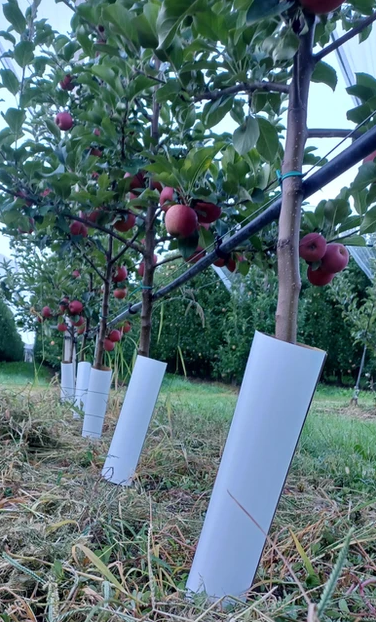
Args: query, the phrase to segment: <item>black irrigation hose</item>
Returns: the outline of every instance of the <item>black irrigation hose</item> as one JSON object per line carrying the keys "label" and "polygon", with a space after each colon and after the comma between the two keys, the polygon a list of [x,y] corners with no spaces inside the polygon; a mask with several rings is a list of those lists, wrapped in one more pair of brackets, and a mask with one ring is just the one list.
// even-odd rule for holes
{"label": "black irrigation hose", "polygon": [[[319,171],[302,182],[303,200],[308,198],[376,150],[376,126],[359,138],[345,150],[322,167]],[[266,226],[278,219],[281,210],[282,196],[261,214],[220,245],[221,253],[229,253],[252,236],[259,232]],[[213,250],[169,284],[157,291],[153,296],[153,302],[165,297],[170,293],[200,273],[216,261],[218,257],[217,250]],[[112,326],[125,319],[128,315],[137,313],[142,308],[142,301],[130,306],[111,321],[108,326]]]}

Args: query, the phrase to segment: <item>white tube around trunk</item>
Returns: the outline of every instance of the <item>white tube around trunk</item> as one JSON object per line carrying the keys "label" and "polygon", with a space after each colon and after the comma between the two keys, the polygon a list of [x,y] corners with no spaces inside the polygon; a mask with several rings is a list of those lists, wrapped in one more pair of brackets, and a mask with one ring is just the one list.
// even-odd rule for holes
{"label": "white tube around trunk", "polygon": [[[89,384],[90,375],[91,371],[91,363],[87,362],[79,362],[77,366],[77,372],[75,392],[75,400],[74,404],[75,408],[84,411],[86,403]],[[72,411],[74,419],[80,419],[80,415],[77,411],[73,409]]]}
{"label": "white tube around trunk", "polygon": [[[256,331],[254,338],[235,412],[187,584],[187,591],[195,593],[203,591],[213,600],[227,595],[243,597],[253,582],[266,540],[264,533],[268,533],[300,435],[326,356],[323,351],[284,342]],[[239,503],[261,527],[262,531],[238,505]]]}
{"label": "white tube around trunk", "polygon": [[97,439],[101,437],[103,425],[112,378],[112,370],[99,370],[92,367],[90,374],[89,385],[87,394],[84,419],[83,424],[82,436]]}
{"label": "white tube around trunk", "polygon": [[135,473],[146,435],[165,372],[167,364],[153,359],[138,356],[132,374],[108,454],[102,472],[102,476],[112,483],[129,486]]}
{"label": "white tube around trunk", "polygon": [[74,397],[75,389],[75,384],[74,380],[75,376],[74,371],[74,363],[61,363],[61,394],[60,392],[62,402],[69,401],[73,401]]}

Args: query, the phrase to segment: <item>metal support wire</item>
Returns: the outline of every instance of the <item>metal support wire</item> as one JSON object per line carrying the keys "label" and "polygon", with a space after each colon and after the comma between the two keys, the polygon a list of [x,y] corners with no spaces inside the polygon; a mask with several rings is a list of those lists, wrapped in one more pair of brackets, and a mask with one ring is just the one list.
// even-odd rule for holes
{"label": "metal support wire", "polygon": [[[308,198],[361,161],[375,150],[376,138],[376,127],[373,127],[346,149],[316,172],[302,182],[303,200]],[[240,244],[248,240],[251,236],[256,234],[269,224],[278,219],[282,204],[282,197],[278,197],[266,210],[221,244],[221,252],[230,253]],[[153,296],[153,302],[165,297],[170,293],[200,273],[216,261],[217,253],[213,250],[169,284],[157,291]],[[113,326],[125,319],[131,313],[138,313],[142,306],[142,301],[130,306],[111,321],[108,326]]]}

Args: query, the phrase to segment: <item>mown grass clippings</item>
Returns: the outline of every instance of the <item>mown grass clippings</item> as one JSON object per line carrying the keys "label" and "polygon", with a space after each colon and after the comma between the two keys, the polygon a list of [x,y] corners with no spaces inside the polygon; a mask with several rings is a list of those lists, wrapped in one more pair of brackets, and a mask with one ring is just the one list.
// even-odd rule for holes
{"label": "mown grass clippings", "polygon": [[346,411],[346,396],[317,398],[310,415],[283,494],[255,584],[250,591],[246,603],[235,600],[229,609],[221,603],[208,603],[202,595],[186,600],[184,589],[236,401],[236,392],[220,385],[206,385],[168,378],[162,391],[139,466],[134,487],[128,489],[111,485],[100,476],[124,392],[112,393],[102,441],[94,444],[80,436],[80,421],[74,421],[69,407],[60,405],[56,389],[17,394],[7,391],[0,394],[0,438],[2,442],[0,493],[0,615],[3,621],[74,622],[135,620],[196,622],[264,620],[317,622],[320,600],[351,528],[347,559],[337,576],[334,591],[321,614],[320,622],[375,619],[376,535],[376,427],[369,404],[353,414]]}

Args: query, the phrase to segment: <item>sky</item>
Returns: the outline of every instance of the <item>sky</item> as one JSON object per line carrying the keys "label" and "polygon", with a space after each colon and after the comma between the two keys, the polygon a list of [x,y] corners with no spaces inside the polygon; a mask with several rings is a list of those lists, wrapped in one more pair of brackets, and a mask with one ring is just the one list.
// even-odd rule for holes
{"label": "sky", "polygon": [[[337,71],[338,81],[337,87],[334,92],[326,85],[313,83],[311,87],[308,114],[308,128],[324,128],[353,129],[354,125],[347,121],[346,111],[354,106],[353,100],[346,92],[346,85],[340,69],[336,55],[333,53],[325,59]],[[367,41],[359,46],[357,38],[350,43],[347,43],[345,48],[351,67],[357,71],[362,71],[376,76],[376,63],[373,50],[376,42],[376,31],[374,28],[373,41]],[[47,19],[53,28],[61,32],[68,32],[70,27],[71,12],[67,6],[61,2],[57,4],[52,0],[42,0],[38,10],[38,17]],[[310,198],[309,203],[314,207],[320,200],[334,198],[344,185],[349,185],[357,173],[358,167],[354,167]],[[340,139],[311,139],[307,144],[317,146],[317,155],[324,156],[339,143]],[[15,98],[3,88],[0,92],[0,111],[4,111],[10,106],[15,106]],[[215,130],[235,131],[237,125],[229,116]],[[10,257],[8,238],[0,233],[0,254]],[[347,140],[331,155],[329,159],[335,156],[351,143]],[[30,2],[26,0],[19,0],[20,9],[25,11]],[[0,130],[5,126],[5,122],[0,115]],[[7,43],[1,38],[0,42],[6,47]]]}

